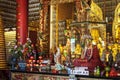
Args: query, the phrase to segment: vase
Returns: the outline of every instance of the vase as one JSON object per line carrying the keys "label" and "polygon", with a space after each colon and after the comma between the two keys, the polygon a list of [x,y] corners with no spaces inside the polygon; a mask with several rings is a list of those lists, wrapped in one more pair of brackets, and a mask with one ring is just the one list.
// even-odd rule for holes
{"label": "vase", "polygon": [[16,60],[18,59],[14,58],[11,60],[11,69],[14,70],[15,70]]}
{"label": "vase", "polygon": [[18,62],[19,70],[25,71],[23,70],[26,70],[26,62],[24,61],[20,61]]}

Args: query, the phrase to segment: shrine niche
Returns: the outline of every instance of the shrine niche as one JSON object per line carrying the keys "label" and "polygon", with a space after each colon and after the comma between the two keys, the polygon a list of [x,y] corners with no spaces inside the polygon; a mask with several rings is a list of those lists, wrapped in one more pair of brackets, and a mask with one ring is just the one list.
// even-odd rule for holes
{"label": "shrine niche", "polygon": [[119,3],[116,8],[115,11],[113,24],[112,28],[112,32],[114,40],[115,41],[116,41],[120,40],[120,3]]}

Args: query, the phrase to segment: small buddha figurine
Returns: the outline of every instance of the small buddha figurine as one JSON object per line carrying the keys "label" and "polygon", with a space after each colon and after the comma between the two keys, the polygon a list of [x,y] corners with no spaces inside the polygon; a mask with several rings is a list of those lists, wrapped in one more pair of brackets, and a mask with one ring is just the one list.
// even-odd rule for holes
{"label": "small buddha figurine", "polygon": [[108,58],[111,48],[110,46],[106,46],[106,62],[110,61],[109,60],[109,56]]}
{"label": "small buddha figurine", "polygon": [[120,62],[120,50],[117,50],[116,58],[116,62]]}
{"label": "small buddha figurine", "polygon": [[116,59],[116,55],[118,51],[117,52],[118,48],[118,44],[116,42],[115,44],[113,44],[112,48],[113,54],[113,58],[114,62]]}
{"label": "small buddha figurine", "polygon": [[100,59],[101,57],[102,59],[102,55],[105,48],[104,44],[103,44],[99,42],[97,45],[97,46],[99,50]]}
{"label": "small buddha figurine", "polygon": [[81,48],[80,44],[77,44],[75,50],[75,54],[81,55]]}
{"label": "small buddha figurine", "polygon": [[111,50],[108,57],[108,65],[111,66],[112,66],[113,62],[113,59],[112,50]]}
{"label": "small buddha figurine", "polygon": [[102,62],[105,62],[106,60],[106,49],[104,47],[104,51],[103,49],[102,54],[100,58]]}
{"label": "small buddha figurine", "polygon": [[66,57],[68,53],[67,48],[65,45],[63,51],[63,56]]}
{"label": "small buddha figurine", "polygon": [[61,55],[63,52],[63,47],[60,43],[59,46]]}

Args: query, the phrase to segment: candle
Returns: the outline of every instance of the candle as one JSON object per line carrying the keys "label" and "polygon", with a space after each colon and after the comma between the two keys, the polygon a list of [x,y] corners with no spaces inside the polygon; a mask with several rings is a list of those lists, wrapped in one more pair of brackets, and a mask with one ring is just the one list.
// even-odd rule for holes
{"label": "candle", "polygon": [[38,63],[41,61],[37,60],[37,64]]}

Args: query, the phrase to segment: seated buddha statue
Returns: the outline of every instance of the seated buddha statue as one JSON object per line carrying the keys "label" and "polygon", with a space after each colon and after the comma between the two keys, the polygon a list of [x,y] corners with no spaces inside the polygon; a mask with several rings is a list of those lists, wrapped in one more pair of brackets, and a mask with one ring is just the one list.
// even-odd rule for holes
{"label": "seated buddha statue", "polygon": [[91,35],[94,41],[95,40],[98,44],[100,36],[99,31],[97,28],[92,28],[90,32],[91,32]]}
{"label": "seated buddha statue", "polygon": [[80,44],[77,44],[75,50],[75,54],[81,55],[81,48]]}

